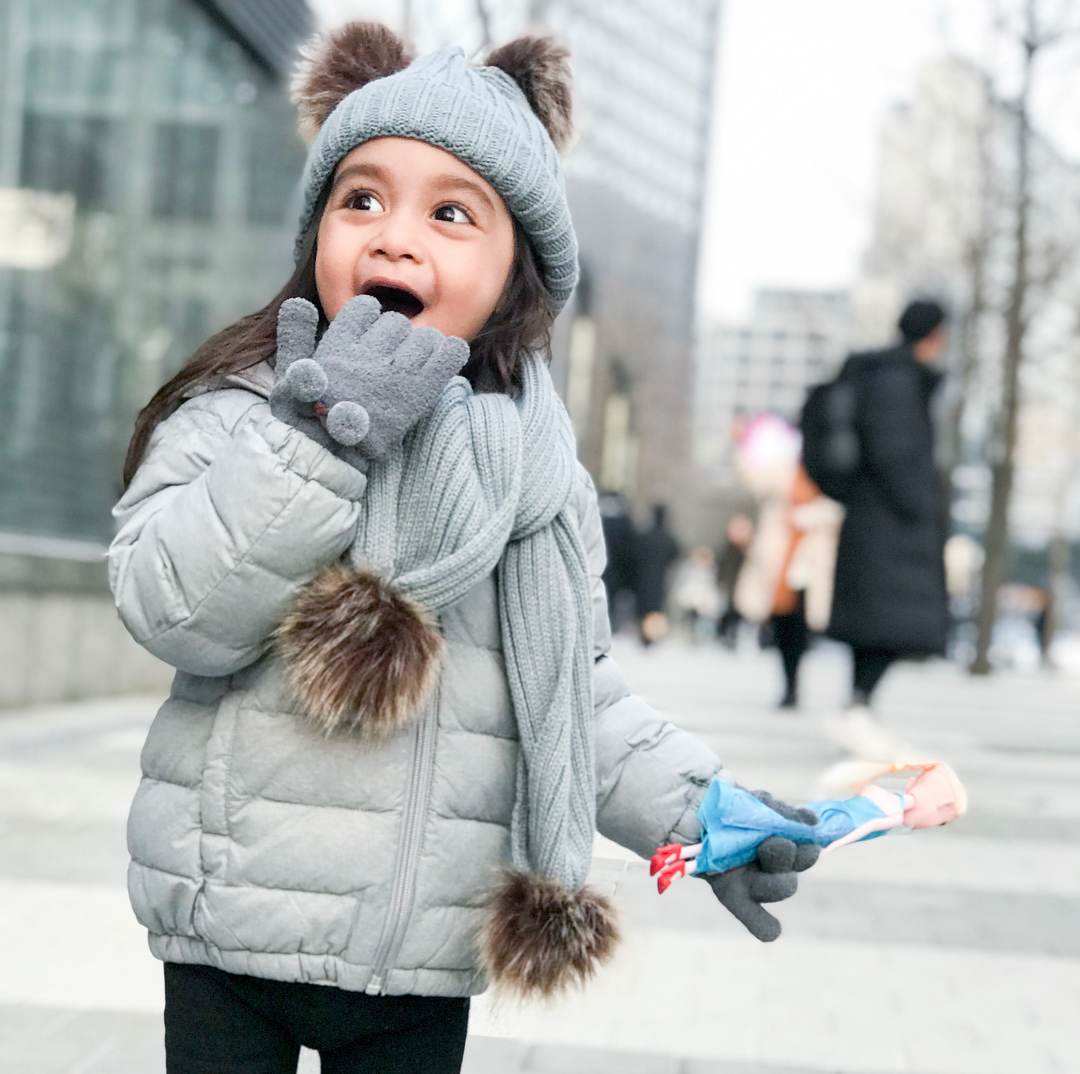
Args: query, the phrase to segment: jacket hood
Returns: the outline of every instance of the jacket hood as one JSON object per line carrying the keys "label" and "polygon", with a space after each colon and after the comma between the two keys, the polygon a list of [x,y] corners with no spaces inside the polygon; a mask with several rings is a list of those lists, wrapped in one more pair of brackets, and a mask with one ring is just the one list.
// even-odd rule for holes
{"label": "jacket hood", "polygon": [[214,387],[236,387],[246,389],[264,398],[269,398],[274,382],[274,371],[268,362],[264,360],[253,366],[235,373],[228,374]]}

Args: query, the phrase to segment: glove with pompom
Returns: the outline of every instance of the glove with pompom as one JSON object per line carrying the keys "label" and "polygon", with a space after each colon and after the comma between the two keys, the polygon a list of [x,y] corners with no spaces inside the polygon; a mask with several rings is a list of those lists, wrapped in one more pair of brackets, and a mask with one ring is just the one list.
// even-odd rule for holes
{"label": "glove with pompom", "polygon": [[316,307],[305,299],[293,298],[283,302],[278,314],[278,348],[275,360],[275,383],[270,396],[270,412],[331,450],[356,449],[364,459],[382,459],[395,451],[411,427],[430,413],[444,388],[469,359],[469,345],[458,337],[447,337],[432,326],[414,328],[402,313],[382,312],[377,299],[362,294],[348,300],[317,343],[318,313]]}

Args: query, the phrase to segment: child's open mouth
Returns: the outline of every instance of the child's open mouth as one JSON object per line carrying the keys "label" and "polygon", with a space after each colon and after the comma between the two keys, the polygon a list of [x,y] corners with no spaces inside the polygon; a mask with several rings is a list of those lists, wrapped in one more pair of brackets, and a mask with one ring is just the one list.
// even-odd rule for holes
{"label": "child's open mouth", "polygon": [[408,289],[398,286],[379,283],[374,283],[365,287],[363,293],[376,298],[380,305],[383,312],[398,312],[411,319],[421,313],[424,308],[424,304],[420,298]]}

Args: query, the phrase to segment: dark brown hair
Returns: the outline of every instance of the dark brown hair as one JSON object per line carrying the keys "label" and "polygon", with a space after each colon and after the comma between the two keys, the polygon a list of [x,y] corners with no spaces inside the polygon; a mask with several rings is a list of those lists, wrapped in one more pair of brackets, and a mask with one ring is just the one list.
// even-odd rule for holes
{"label": "dark brown hair", "polygon": [[[308,299],[323,313],[315,282],[316,239],[324,196],[302,244],[295,271],[275,297],[259,311],[245,317],[208,339],[138,414],[123,468],[124,487],[132,481],[156,426],[201,388],[216,386],[223,378],[271,358],[276,349],[276,323],[280,305],[291,296]],[[515,252],[509,276],[495,309],[470,346],[470,358],[462,372],[476,390],[514,393],[520,386],[520,366],[528,352],[548,353],[553,312],[550,298],[539,271],[537,260],[525,232],[514,218]]]}

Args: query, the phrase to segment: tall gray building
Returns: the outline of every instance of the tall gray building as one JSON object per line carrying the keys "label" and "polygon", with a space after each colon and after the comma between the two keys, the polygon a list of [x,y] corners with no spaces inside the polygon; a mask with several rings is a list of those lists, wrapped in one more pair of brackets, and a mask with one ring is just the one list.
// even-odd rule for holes
{"label": "tall gray building", "polygon": [[543,10],[547,25],[566,39],[571,49],[579,140],[566,163],[568,190],[581,248],[582,281],[556,348],[556,370],[565,380],[566,397],[577,431],[581,456],[602,489],[624,492],[640,511],[656,501],[672,505],[677,526],[691,513],[692,350],[698,245],[706,170],[718,13],[717,0],[552,0]]}
{"label": "tall gray building", "polygon": [[103,552],[112,531],[110,509],[119,494],[121,461],[137,410],[211,332],[264,304],[288,276],[295,215],[291,201],[304,154],[281,80],[310,17],[300,0],[0,0],[0,647],[5,652],[0,704],[133,686],[155,673],[123,635],[106,589]]}

